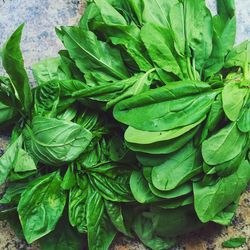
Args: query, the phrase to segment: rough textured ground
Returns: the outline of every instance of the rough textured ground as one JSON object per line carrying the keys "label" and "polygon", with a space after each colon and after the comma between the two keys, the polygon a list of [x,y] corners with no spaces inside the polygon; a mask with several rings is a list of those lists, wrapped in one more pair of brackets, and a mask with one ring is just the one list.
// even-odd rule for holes
{"label": "rough textured ground", "polygon": [[[41,59],[47,57],[56,56],[57,52],[61,47],[61,44],[56,37],[53,27],[63,25],[71,25],[76,23],[79,19],[84,9],[84,0],[80,1],[76,0],[10,0],[0,0],[0,47],[9,35],[16,29],[18,25],[24,22],[26,23],[22,45],[26,65],[28,69],[30,77],[32,78],[31,69],[31,65]],[[247,191],[242,197],[238,211],[232,225],[228,227],[223,227],[210,225],[197,233],[185,236],[180,242],[179,246],[176,247],[172,250],[218,250],[222,248],[221,243],[231,237],[244,236],[250,239],[250,191]],[[17,238],[6,222],[0,222],[0,250],[39,250],[38,246],[34,243],[31,247]],[[250,0],[236,0],[238,20],[238,26],[237,43],[250,37]],[[121,237],[116,240],[111,249],[114,250],[145,250],[146,248],[137,242]],[[8,136],[0,136],[0,156],[6,146]],[[208,4],[215,11],[215,5],[213,0],[208,0]],[[250,249],[250,241],[249,244],[238,249],[245,250]],[[2,132],[0,127],[0,134]]]}

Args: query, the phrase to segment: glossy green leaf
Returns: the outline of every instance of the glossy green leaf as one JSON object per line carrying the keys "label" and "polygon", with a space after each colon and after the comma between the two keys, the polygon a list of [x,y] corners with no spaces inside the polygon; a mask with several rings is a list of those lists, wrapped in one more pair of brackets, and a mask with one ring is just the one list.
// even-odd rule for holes
{"label": "glossy green leaf", "polygon": [[238,155],[241,152],[246,141],[246,134],[243,133],[238,130],[236,123],[231,123],[225,127],[220,130],[215,134],[203,142],[202,147],[202,155],[204,159],[205,162],[210,165],[215,165],[223,163],[232,159]]}
{"label": "glossy green leaf", "polygon": [[230,83],[232,84],[227,84],[224,88],[222,92],[223,109],[227,116],[231,121],[236,121],[238,118],[241,110],[243,106],[245,96],[246,96],[249,91],[245,88],[239,88],[239,86],[234,83]]}
{"label": "glossy green leaf", "polygon": [[245,189],[250,179],[250,165],[248,161],[243,161],[238,170],[233,174],[227,177],[221,178],[218,181],[215,185],[207,186],[203,186],[201,182],[194,183],[194,199],[195,209],[197,214],[199,218],[202,222],[207,222],[211,220],[220,212],[224,209],[231,203],[236,200],[239,196]]}
{"label": "glossy green leaf", "polygon": [[197,159],[198,152],[190,142],[184,147],[177,152],[169,156],[167,160],[159,166],[155,166],[152,171],[152,181],[154,186],[160,190],[165,191],[171,190],[182,184],[194,176],[201,172],[201,163]]}
{"label": "glossy green leaf", "polygon": [[215,93],[209,92],[210,86],[205,83],[186,81],[184,82],[172,82],[165,86],[157,89],[151,90],[131,98],[122,101],[115,106],[114,111],[114,116],[117,120],[133,127],[137,129],[151,131],[157,131],[168,130],[193,124],[203,118],[208,112],[212,102],[215,97]]}

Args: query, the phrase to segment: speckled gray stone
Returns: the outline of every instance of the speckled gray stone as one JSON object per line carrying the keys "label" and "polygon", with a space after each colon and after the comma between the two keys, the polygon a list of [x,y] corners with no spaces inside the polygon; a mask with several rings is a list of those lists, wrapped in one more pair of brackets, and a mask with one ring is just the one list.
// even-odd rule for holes
{"label": "speckled gray stone", "polygon": [[[55,34],[53,27],[63,25],[72,25],[77,23],[83,11],[85,1],[69,0],[0,0],[0,47],[10,34],[16,29],[18,25],[25,22],[26,24],[23,35],[22,46],[25,62],[30,77],[32,82],[31,65],[43,58],[56,56],[58,51],[62,46]],[[243,193],[241,198],[240,205],[232,225],[228,227],[223,227],[215,225],[211,225],[194,234],[190,234],[181,238],[178,246],[172,249],[176,250],[221,250],[221,243],[231,237],[240,236],[250,237],[250,191]],[[0,222],[0,250],[36,250],[40,248],[35,244],[29,246],[23,241],[17,238],[6,222]],[[236,0],[237,12],[237,43],[250,38],[250,0]],[[147,250],[144,246],[136,241],[130,240],[124,237],[118,237],[112,246],[110,250]],[[6,148],[8,136],[0,136],[0,156],[2,148]],[[208,6],[212,9],[214,14],[216,13],[216,6],[214,0],[207,0]],[[248,245],[237,249],[244,250],[250,249],[250,243],[248,240]]]}

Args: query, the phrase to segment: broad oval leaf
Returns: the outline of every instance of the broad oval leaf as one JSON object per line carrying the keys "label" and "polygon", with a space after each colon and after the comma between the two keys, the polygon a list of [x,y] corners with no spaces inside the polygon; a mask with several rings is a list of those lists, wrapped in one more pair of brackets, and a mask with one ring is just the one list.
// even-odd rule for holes
{"label": "broad oval leaf", "polygon": [[18,212],[19,216],[22,226],[25,237],[28,243],[31,243],[40,238],[46,235],[50,232],[54,230],[57,223],[63,212],[66,201],[66,195],[61,187],[61,178],[59,172],[54,172],[54,173],[44,176],[32,182],[30,186],[23,192],[18,206]]}
{"label": "broad oval leaf", "polygon": [[241,110],[244,102],[244,99],[248,92],[248,89],[246,88],[240,88],[237,84],[233,83],[230,83],[225,86],[222,92],[223,109],[227,116],[231,121],[236,121],[239,116]]}
{"label": "broad oval leaf", "polygon": [[158,166],[153,167],[152,174],[152,182],[155,187],[160,190],[165,191],[171,190],[182,184],[188,180],[202,171],[201,164],[197,159],[198,155],[198,151],[193,146],[191,142],[177,152],[172,154],[165,162]]}
{"label": "broad oval leaf", "polygon": [[209,138],[203,142],[202,147],[202,155],[204,159],[205,162],[210,165],[215,165],[223,163],[232,159],[237,156],[241,152],[243,147],[245,144],[247,137],[247,135],[243,133],[237,128],[236,123],[231,123],[217,132],[217,133]]}
{"label": "broad oval leaf", "polygon": [[68,162],[75,160],[86,148],[89,144],[92,138],[92,134],[86,129],[79,125],[75,123],[65,121],[52,118],[41,117],[39,116],[35,116],[32,121],[32,127],[26,127],[25,134],[26,139],[25,144],[30,154],[36,159],[43,163],[48,164],[54,166],[62,165]]}
{"label": "broad oval leaf", "polygon": [[227,177],[222,178],[214,185],[208,185],[204,186],[199,182],[194,182],[193,189],[194,187],[194,199],[195,209],[198,216],[201,221],[205,223],[211,220],[220,212],[239,197],[239,196],[245,189],[250,179],[250,165],[248,161],[243,161],[238,170],[233,174]]}
{"label": "broad oval leaf", "polygon": [[193,124],[201,119],[207,114],[216,95],[216,92],[208,91],[212,88],[207,83],[186,81],[182,81],[178,82],[171,82],[166,86],[143,93],[136,96],[122,101],[115,106],[114,111],[114,117],[119,121],[140,130],[157,131],[168,130]]}
{"label": "broad oval leaf", "polygon": [[126,131],[124,136],[126,141],[130,143],[142,144],[145,145],[163,141],[165,141],[177,138],[191,130],[200,124],[205,118],[204,116],[203,118],[198,121],[197,122],[187,126],[174,129],[166,131],[154,132],[145,131],[136,129],[132,127],[129,127]]}

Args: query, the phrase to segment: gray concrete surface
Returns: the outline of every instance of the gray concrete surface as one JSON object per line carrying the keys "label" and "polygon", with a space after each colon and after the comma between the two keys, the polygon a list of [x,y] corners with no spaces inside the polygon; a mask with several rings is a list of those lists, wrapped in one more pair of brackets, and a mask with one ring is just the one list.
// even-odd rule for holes
{"label": "gray concrete surface", "polygon": [[[24,22],[26,23],[23,35],[22,46],[25,62],[25,64],[32,80],[31,67],[32,64],[43,58],[55,56],[62,45],[56,37],[54,30],[55,26],[76,24],[84,10],[84,1],[72,0],[0,0],[0,47],[9,35],[16,29],[18,25]],[[221,249],[221,243],[231,237],[241,236],[250,237],[250,193],[248,190],[242,197],[236,218],[234,220],[232,226],[226,227],[214,226],[210,226],[194,234],[189,235],[183,238],[178,246],[173,250],[217,250]],[[35,244],[30,246],[16,237],[8,225],[4,222],[0,222],[0,250],[36,250],[40,248]],[[238,24],[237,35],[237,43],[250,37],[250,0],[236,0]],[[116,250],[145,250],[145,247],[137,242],[121,237],[116,240],[111,249]],[[0,151],[6,147],[7,140],[7,136],[0,136]],[[208,5],[212,8],[214,13],[216,12],[215,1],[208,0]],[[250,249],[250,242],[247,246],[240,248],[245,250]]]}

